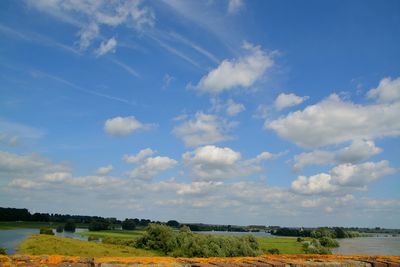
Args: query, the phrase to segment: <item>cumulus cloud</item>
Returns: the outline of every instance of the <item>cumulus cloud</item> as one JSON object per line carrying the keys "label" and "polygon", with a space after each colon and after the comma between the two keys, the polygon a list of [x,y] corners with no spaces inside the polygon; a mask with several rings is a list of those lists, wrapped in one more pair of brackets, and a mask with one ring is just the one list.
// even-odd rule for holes
{"label": "cumulus cloud", "polygon": [[194,118],[185,121],[173,129],[173,134],[182,139],[186,146],[190,147],[207,144],[212,144],[232,139],[232,138],[228,133],[231,128],[236,125],[234,123],[230,123],[221,119],[215,115],[205,114],[202,112],[197,112]]}
{"label": "cumulus cloud", "polygon": [[142,161],[146,158],[154,154],[156,152],[149,148],[147,148],[140,150],[137,154],[133,155],[124,155],[122,159],[128,163],[130,163],[134,164],[138,163]]}
{"label": "cumulus cloud", "polygon": [[158,156],[154,157],[149,157],[144,160],[143,161],[138,167],[126,174],[131,178],[145,180],[151,179],[152,178],[164,171],[169,169],[176,165],[178,162],[175,160],[168,157],[162,156]]}
{"label": "cumulus cloud", "polygon": [[295,106],[300,104],[309,98],[310,97],[306,96],[301,97],[294,94],[293,93],[289,94],[281,93],[276,99],[274,103],[275,108],[280,111],[281,110],[290,107]]}
{"label": "cumulus cloud", "polygon": [[385,78],[381,80],[377,88],[372,89],[368,91],[367,96],[370,98],[376,98],[379,102],[384,103],[388,103],[400,100],[400,77],[398,78],[393,80],[390,78]]}
{"label": "cumulus cloud", "polygon": [[375,138],[400,135],[400,120],[398,120],[398,114],[400,114],[400,102],[384,104],[361,105],[342,100],[338,95],[334,94],[326,99],[314,105],[311,105],[300,111],[293,112],[284,117],[271,121],[266,121],[265,127],[276,131],[279,136],[292,142],[301,147],[310,148],[314,148],[325,145],[342,143],[348,141],[365,139],[372,140]]}
{"label": "cumulus cloud", "polygon": [[320,173],[309,177],[303,176],[299,176],[291,185],[291,189],[295,192],[303,194],[315,194],[341,192],[346,192],[342,189],[365,189],[370,182],[377,180],[380,178],[394,173],[395,169],[389,166],[389,162],[385,160],[377,162],[369,162],[358,164],[341,164],[335,167],[328,173]]}
{"label": "cumulus cloud", "polygon": [[212,145],[209,145],[200,147],[192,151],[184,153],[182,156],[184,163],[191,168],[191,175],[196,180],[203,180],[207,181],[239,177],[261,172],[263,169],[261,165],[262,161],[266,160],[272,157],[272,154],[268,152],[262,152],[254,158],[246,160],[241,160],[241,154],[227,147],[219,147]]}
{"label": "cumulus cloud", "polygon": [[31,6],[54,17],[64,22],[72,24],[80,28],[78,34],[80,38],[79,45],[82,49],[86,49],[92,44],[93,40],[99,37],[101,33],[101,27],[106,26],[114,28],[123,25],[141,31],[146,28],[153,27],[155,19],[154,13],[150,8],[141,5],[141,0],[108,1],[106,0],[95,1],[87,0],[80,1],[66,0],[44,0],[38,1],[34,0],[30,0],[26,2]]}
{"label": "cumulus cloud", "polygon": [[105,132],[111,136],[116,136],[120,137],[122,136],[126,136],[140,129],[148,129],[152,127],[154,125],[148,124],[144,124],[139,121],[133,116],[129,116],[127,117],[116,117],[109,119],[105,121],[104,128]]}
{"label": "cumulus cloud", "polygon": [[374,141],[362,140],[354,140],[350,145],[342,149],[333,151],[321,150],[317,150],[310,152],[305,152],[294,156],[294,163],[293,168],[296,172],[302,170],[305,166],[310,165],[340,164],[345,163],[356,163],[367,159],[382,152],[383,150],[375,145]]}
{"label": "cumulus cloud", "polygon": [[96,172],[97,174],[102,175],[106,175],[110,173],[113,169],[113,167],[110,163],[109,165],[103,166],[98,168]]}
{"label": "cumulus cloud", "polygon": [[[398,212],[400,200],[387,198],[377,199],[363,197],[357,198],[344,190],[328,194],[313,196],[306,194],[301,194],[283,187],[273,187],[261,182],[226,180],[208,180],[178,181],[172,178],[154,181],[150,179],[126,179],[126,177],[115,177],[99,175],[79,176],[73,176],[71,170],[62,164],[57,163],[38,155],[34,157],[23,155],[8,153],[7,157],[20,162],[42,163],[33,168],[28,168],[29,172],[21,171],[21,164],[6,164],[1,158],[0,187],[0,201],[6,205],[10,203],[24,207],[31,207],[32,203],[38,202],[43,203],[42,209],[51,210],[52,206],[68,202],[78,206],[83,203],[87,203],[79,210],[83,214],[93,212],[111,214],[123,217],[127,210],[142,214],[141,216],[157,219],[153,214],[175,214],[174,217],[180,221],[201,221],[205,213],[209,219],[224,222],[228,216],[242,224],[258,223],[262,224],[266,216],[274,219],[273,223],[289,224],[293,222],[293,216],[300,219],[297,224],[307,223],[305,217],[315,216],[315,226],[322,225],[331,225],[328,217],[322,216],[325,209],[329,210],[344,224],[354,224],[353,217],[357,216],[356,222],[366,220],[372,224],[371,218],[386,218],[384,227],[395,226],[399,219]],[[238,159],[237,151],[221,148],[208,160],[204,153],[190,155],[198,164],[212,165],[212,161],[218,164],[239,164],[241,168],[257,159],[266,159],[271,157],[270,153],[264,152],[249,160]],[[363,177],[367,173],[374,173],[374,179],[383,173],[384,166],[378,167],[357,166],[353,171],[346,170],[353,178],[356,174]],[[339,170],[328,174],[332,177],[338,175]],[[4,174],[4,165],[11,165],[7,169],[8,174]],[[155,163],[147,165],[159,165],[162,160],[154,160]],[[149,157],[137,164],[139,168]],[[220,158],[224,155],[229,155],[226,160]],[[46,202],[49,198],[53,199],[52,203]],[[359,211],[354,216],[354,210]],[[146,207],[153,207],[149,211]],[[339,182],[334,186],[340,186]]]}
{"label": "cumulus cloud", "polygon": [[260,46],[255,46],[246,42],[243,47],[246,50],[247,54],[237,59],[229,60],[225,60],[216,68],[210,71],[207,75],[202,78],[196,86],[196,89],[200,92],[217,94],[237,88],[249,88],[264,75],[264,73],[274,65],[274,62],[272,58],[272,54],[268,54],[262,50]]}
{"label": "cumulus cloud", "polygon": [[102,56],[110,52],[115,52],[115,49],[117,45],[117,42],[115,38],[113,37],[108,40],[101,43],[99,48],[95,50],[96,57],[97,56]]}

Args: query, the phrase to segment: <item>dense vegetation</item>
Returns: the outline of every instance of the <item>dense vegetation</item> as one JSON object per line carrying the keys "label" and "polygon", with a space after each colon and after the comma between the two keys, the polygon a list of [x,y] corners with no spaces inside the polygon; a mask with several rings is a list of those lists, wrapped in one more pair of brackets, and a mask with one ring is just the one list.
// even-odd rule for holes
{"label": "dense vegetation", "polygon": [[254,236],[246,236],[236,237],[232,236],[202,235],[192,233],[189,227],[185,226],[181,227],[179,231],[174,231],[171,227],[164,225],[150,224],[143,236],[136,240],[135,246],[139,248],[161,251],[166,255],[169,255],[179,257],[221,257],[244,256],[255,256],[261,254],[260,246]]}

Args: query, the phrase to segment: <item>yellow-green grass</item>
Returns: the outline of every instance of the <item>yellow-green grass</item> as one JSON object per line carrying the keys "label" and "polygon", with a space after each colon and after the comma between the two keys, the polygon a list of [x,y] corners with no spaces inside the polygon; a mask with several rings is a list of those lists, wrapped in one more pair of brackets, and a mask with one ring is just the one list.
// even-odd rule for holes
{"label": "yellow-green grass", "polygon": [[297,242],[297,238],[293,237],[257,237],[257,241],[259,242],[260,246],[266,253],[268,249],[272,249],[275,248],[279,250],[280,254],[303,254],[304,252],[302,248],[302,244],[301,242]]}
{"label": "yellow-green grass", "polygon": [[102,244],[91,242],[77,240],[69,238],[46,235],[32,235],[21,243],[18,248],[18,253],[26,255],[57,255],[76,256],[99,257],[112,257],[153,256],[161,256],[161,253],[154,251],[146,250],[125,246],[106,244]]}
{"label": "yellow-green grass", "polygon": [[[0,230],[10,230],[24,228],[33,228],[38,229],[44,227],[55,228],[59,225],[64,225],[65,223],[45,222],[32,222],[28,221],[10,222],[0,221]],[[76,227],[79,228],[88,228],[88,224],[77,224]]]}
{"label": "yellow-green grass", "polygon": [[128,240],[135,239],[143,234],[146,231],[138,230],[108,230],[104,231],[98,231],[80,232],[74,233],[81,236],[88,236],[102,238],[108,238],[106,237],[112,238],[116,238],[124,240]]}

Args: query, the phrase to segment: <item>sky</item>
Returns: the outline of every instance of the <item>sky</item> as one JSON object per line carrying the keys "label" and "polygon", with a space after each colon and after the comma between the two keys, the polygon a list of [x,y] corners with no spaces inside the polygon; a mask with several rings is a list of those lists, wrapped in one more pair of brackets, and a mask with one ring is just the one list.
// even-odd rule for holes
{"label": "sky", "polygon": [[0,207],[28,208],[32,212],[63,213],[123,218],[147,218],[152,220],[242,225],[400,227],[400,2],[395,0],[303,1],[269,0],[139,1],[71,0],[0,1]]}

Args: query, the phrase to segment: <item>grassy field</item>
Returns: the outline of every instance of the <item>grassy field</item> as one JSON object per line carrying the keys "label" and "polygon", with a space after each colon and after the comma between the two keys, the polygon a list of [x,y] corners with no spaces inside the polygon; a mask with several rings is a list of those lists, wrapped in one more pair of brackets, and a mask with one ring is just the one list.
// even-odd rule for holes
{"label": "grassy field", "polygon": [[[27,221],[15,222],[5,222],[1,221],[0,224],[0,230],[8,230],[24,228],[33,228],[38,229],[44,227],[56,228],[59,225],[64,225],[65,223],[44,222],[31,222]],[[88,228],[88,224],[77,224],[76,227],[79,228]]]}
{"label": "grassy field", "polygon": [[302,254],[304,253],[301,242],[297,242],[297,238],[293,237],[257,237],[257,241],[259,242],[261,248],[265,251],[269,249],[276,248],[279,250],[280,254]]}
{"label": "grassy field", "polygon": [[138,237],[142,235],[145,231],[141,230],[131,230],[133,231],[127,230],[109,230],[105,231],[100,231],[86,232],[82,232],[76,233],[77,235],[84,236],[90,236],[94,237],[105,238],[109,237],[112,238],[116,238],[124,240],[130,240]]}
{"label": "grassy field", "polygon": [[21,243],[18,248],[18,253],[28,255],[57,255],[76,256],[99,257],[120,257],[143,256],[160,256],[160,252],[138,249],[126,246],[122,246],[106,244],[100,244],[91,242],[76,240],[69,238],[60,237],[45,235],[32,235]]}

